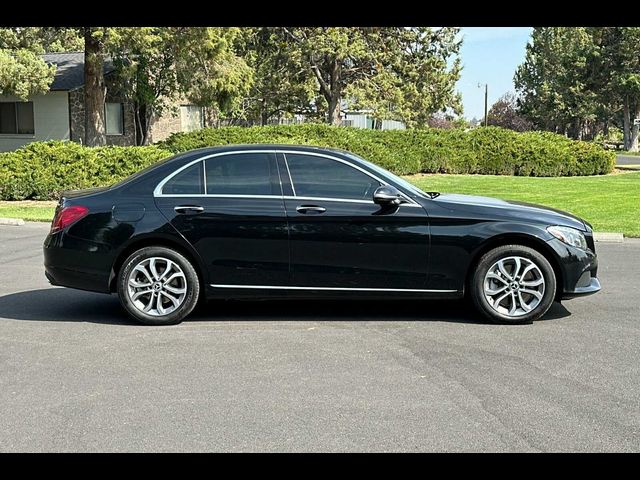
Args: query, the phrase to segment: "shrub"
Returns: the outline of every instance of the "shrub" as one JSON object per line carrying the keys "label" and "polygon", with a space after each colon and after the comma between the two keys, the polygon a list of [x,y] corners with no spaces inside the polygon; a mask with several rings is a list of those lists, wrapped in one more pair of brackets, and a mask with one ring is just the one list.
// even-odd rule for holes
{"label": "shrub", "polygon": [[525,176],[565,176],[606,174],[614,169],[616,155],[592,143],[574,141],[562,136],[546,132],[530,132],[520,133],[496,127],[479,128],[468,131],[460,129],[437,129],[380,131],[328,126],[319,124],[308,124],[295,126],[229,127],[174,134],[165,141],[152,146],[138,147],[84,147],[76,143],[59,141],[35,142],[13,152],[0,153],[0,199],[9,200],[57,198],[62,190],[86,188],[111,184],[167,156],[200,147],[230,144],[276,143],[313,145],[346,149],[397,174],[434,173],[516,175]]}
{"label": "shrub", "polygon": [[172,134],[166,141],[157,144],[162,148],[178,153],[201,147],[230,144],[272,143],[318,145],[348,150],[398,174],[431,173],[482,174],[532,176],[563,176],[610,174],[615,165],[615,155],[592,143],[573,141],[563,136],[547,132],[529,132],[521,133],[497,127],[478,128],[468,131],[460,129],[437,129],[380,131],[328,126],[319,124],[293,126],[241,127],[229,127],[217,129],[204,129],[193,132]]}
{"label": "shrub", "polygon": [[109,185],[161,159],[171,155],[169,151],[163,150],[155,146],[137,147],[117,147],[113,146],[92,148],[82,146],[72,142],[50,141],[48,142],[35,142],[13,152],[0,153],[0,199],[5,200],[33,199],[40,200],[57,198],[62,190],[78,189]]}

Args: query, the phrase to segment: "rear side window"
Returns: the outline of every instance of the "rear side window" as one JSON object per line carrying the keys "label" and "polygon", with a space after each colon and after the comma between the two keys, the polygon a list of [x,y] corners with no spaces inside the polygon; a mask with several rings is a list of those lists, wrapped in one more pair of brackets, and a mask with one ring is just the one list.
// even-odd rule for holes
{"label": "rear side window", "polygon": [[382,184],[366,174],[346,164],[326,158],[308,155],[287,153],[286,158],[295,190],[296,196],[307,197],[320,197],[342,199],[371,200],[375,189]]}
{"label": "rear side window", "polygon": [[275,155],[268,153],[242,153],[218,156],[205,159],[206,181],[206,194],[245,195],[281,195],[275,163]]}
{"label": "rear side window", "polygon": [[204,194],[203,167],[201,162],[197,162],[174,176],[169,180],[165,184],[162,189],[162,193],[166,195],[174,194],[175,195]]}

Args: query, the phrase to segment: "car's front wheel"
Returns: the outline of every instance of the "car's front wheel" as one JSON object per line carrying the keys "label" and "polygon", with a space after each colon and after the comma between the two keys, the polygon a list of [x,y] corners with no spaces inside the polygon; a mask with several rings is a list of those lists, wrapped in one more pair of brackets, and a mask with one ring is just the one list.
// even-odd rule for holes
{"label": "car's front wheel", "polygon": [[155,246],[142,248],[130,255],[123,264],[118,276],[118,295],[123,306],[129,315],[140,322],[151,325],[168,325],[180,323],[196,306],[200,291],[200,283],[194,267],[182,254],[170,248]]}
{"label": "car's front wheel", "polygon": [[483,255],[479,261],[470,283],[470,296],[475,306],[484,316],[497,323],[509,323],[514,324],[529,323],[543,316],[552,305],[556,290],[556,280],[554,271],[548,260],[537,250],[521,245],[504,245],[491,250]]}

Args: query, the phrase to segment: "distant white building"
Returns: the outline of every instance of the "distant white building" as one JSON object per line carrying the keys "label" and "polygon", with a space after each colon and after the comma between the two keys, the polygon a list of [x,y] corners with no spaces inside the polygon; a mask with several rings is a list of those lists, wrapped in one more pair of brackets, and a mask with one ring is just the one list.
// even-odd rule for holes
{"label": "distant white building", "polygon": [[[375,129],[375,120],[371,115],[371,111],[344,111],[344,117],[342,121],[342,125],[365,129]],[[406,129],[406,126],[403,122],[395,120],[382,120],[381,130],[395,130]]]}

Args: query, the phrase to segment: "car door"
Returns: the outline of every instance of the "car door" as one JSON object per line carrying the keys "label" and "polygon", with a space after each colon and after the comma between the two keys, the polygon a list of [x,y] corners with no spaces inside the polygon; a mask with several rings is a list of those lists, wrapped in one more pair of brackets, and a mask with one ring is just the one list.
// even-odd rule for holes
{"label": "car door", "polygon": [[156,204],[174,226],[196,249],[206,264],[211,284],[224,288],[252,285],[287,285],[289,278],[289,257],[287,223],[275,152],[267,150],[235,151],[209,155],[187,165],[159,185],[155,193]]}
{"label": "car door", "polygon": [[383,182],[363,169],[337,157],[307,152],[281,151],[279,161],[287,175],[283,175],[283,187],[285,191],[285,206],[290,230],[291,286],[296,287],[313,287],[342,290],[393,289],[411,290],[424,288],[428,272],[429,229],[427,215],[423,208],[411,200],[402,205],[381,207],[373,202],[373,193]]}

